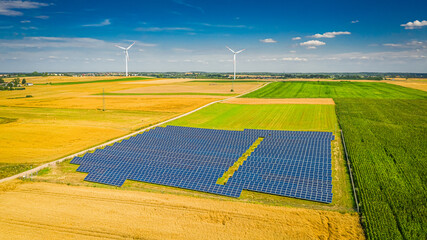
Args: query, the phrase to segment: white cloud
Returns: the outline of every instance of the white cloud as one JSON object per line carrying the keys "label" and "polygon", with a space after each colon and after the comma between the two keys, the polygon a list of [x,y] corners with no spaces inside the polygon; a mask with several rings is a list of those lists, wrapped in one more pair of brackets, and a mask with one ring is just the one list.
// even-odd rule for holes
{"label": "white cloud", "polygon": [[301,45],[299,46],[304,46],[308,49],[316,49],[316,47],[324,45],[326,45],[326,43],[318,40],[309,40],[311,41],[307,41],[299,44]]}
{"label": "white cloud", "polygon": [[295,37],[293,38],[291,39],[293,40],[301,40],[301,37]]}
{"label": "white cloud", "polygon": [[15,9],[34,9],[46,6],[48,6],[51,4],[28,1],[16,0],[12,0],[14,1],[0,1],[0,15],[9,16],[22,16],[23,14],[22,12],[14,10]]}
{"label": "white cloud", "polygon": [[268,39],[261,39],[260,42],[267,43],[277,43],[277,41],[271,38],[266,38]]}
{"label": "white cloud", "polygon": [[21,27],[21,29],[26,30],[36,30],[39,28],[32,26],[28,27]]}
{"label": "white cloud", "polygon": [[50,18],[50,17],[45,15],[41,15],[39,16],[35,16],[35,18],[41,19],[45,20]]}
{"label": "white cloud", "polygon": [[149,43],[137,42],[138,47],[139,46],[146,47],[155,47],[159,45],[157,44]]}
{"label": "white cloud", "polygon": [[[108,42],[102,40],[91,38],[72,38],[52,37],[48,37],[40,36],[38,37],[25,37],[22,39],[15,39],[11,40],[5,39],[0,39],[0,47],[19,49],[32,48],[40,49],[49,48],[76,48],[99,49],[108,49],[115,50],[114,45],[118,43]],[[158,45],[151,43],[146,43],[135,41],[138,47],[154,47]]]}
{"label": "white cloud", "polygon": [[172,51],[179,53],[192,52],[194,51],[190,49],[180,48],[173,48]]}
{"label": "white cloud", "polygon": [[384,44],[383,45],[383,46],[390,47],[401,47],[404,45],[400,44],[388,43]]}
{"label": "white cloud", "polygon": [[284,61],[295,61],[300,62],[302,61],[305,62],[309,60],[307,58],[291,57],[285,57],[281,59]]}
{"label": "white cloud", "polygon": [[0,30],[3,29],[10,29],[14,27],[11,25],[7,26],[0,26]]}
{"label": "white cloud", "polygon": [[248,29],[253,28],[245,25],[229,25],[215,24],[203,23],[199,23],[199,25],[210,27],[223,28],[246,28]]}
{"label": "white cloud", "polygon": [[171,31],[193,31],[193,29],[184,27],[152,27],[146,28],[140,27],[135,29],[136,31],[151,32]]}
{"label": "white cloud", "polygon": [[355,20],[351,21],[352,24],[357,23],[360,21],[358,20]]}
{"label": "white cloud", "polygon": [[107,43],[105,41],[91,38],[71,38],[49,37],[45,37],[41,36],[39,37],[24,37],[23,39],[5,40],[0,40],[0,47],[16,48],[20,49],[25,48],[42,48],[46,47],[53,48],[74,47],[78,47],[93,48],[101,46],[107,46]]}
{"label": "white cloud", "polygon": [[84,27],[100,27],[110,25],[111,23],[109,19],[106,19],[100,23],[96,24],[91,24],[81,25]]}
{"label": "white cloud", "polygon": [[27,20],[24,20],[19,22],[23,23],[31,23],[31,21]]}
{"label": "white cloud", "polygon": [[420,21],[416,20],[413,22],[409,22],[405,24],[403,24],[399,25],[406,28],[404,29],[410,29],[410,30],[414,29],[418,29],[423,27],[426,26],[427,26],[427,22],[426,20]]}
{"label": "white cloud", "polygon": [[382,45],[388,47],[403,48],[422,49],[426,49],[427,47],[427,41],[423,41],[413,40],[412,41],[404,43],[386,43]]}
{"label": "white cloud", "polygon": [[296,51],[294,50],[292,50],[288,52],[292,53],[296,53]]}
{"label": "white cloud", "polygon": [[318,34],[320,33],[311,36],[309,37],[318,38],[334,38],[339,35],[350,35],[351,33],[347,31],[341,31],[337,32],[333,31],[335,32],[326,32],[322,34]]}

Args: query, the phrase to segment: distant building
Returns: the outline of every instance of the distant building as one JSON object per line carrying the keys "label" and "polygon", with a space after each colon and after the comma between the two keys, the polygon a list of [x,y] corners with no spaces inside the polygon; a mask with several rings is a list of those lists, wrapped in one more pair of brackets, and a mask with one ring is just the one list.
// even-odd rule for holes
{"label": "distant building", "polygon": [[33,86],[33,83],[26,83],[27,86]]}

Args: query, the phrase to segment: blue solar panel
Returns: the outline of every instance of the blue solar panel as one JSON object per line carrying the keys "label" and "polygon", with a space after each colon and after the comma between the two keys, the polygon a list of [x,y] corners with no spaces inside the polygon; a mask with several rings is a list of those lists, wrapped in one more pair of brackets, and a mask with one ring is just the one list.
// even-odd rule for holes
{"label": "blue solar panel", "polygon": [[[188,189],[233,197],[239,197],[243,189],[328,203],[332,202],[331,141],[335,139],[331,132],[305,132],[245,129],[244,131],[231,131],[171,126],[159,127],[106,147],[87,154],[83,157],[75,157],[71,163],[80,165],[77,171],[88,173],[84,180],[116,186],[121,186],[127,179]],[[228,181],[224,186],[216,184],[217,180],[235,163],[260,136],[264,138],[254,151]]]}

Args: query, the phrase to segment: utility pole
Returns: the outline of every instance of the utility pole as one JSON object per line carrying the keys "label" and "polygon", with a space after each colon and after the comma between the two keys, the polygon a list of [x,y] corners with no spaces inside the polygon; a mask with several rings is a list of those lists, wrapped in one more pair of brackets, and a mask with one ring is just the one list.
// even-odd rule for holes
{"label": "utility pole", "polygon": [[103,90],[103,111],[105,111],[105,96],[104,87]]}

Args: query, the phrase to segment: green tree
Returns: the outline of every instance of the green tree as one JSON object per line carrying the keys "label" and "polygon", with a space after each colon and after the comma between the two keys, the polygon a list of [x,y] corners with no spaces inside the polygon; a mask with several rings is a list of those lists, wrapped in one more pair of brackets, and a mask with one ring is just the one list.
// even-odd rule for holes
{"label": "green tree", "polygon": [[4,83],[5,82],[1,77],[0,79],[0,83]]}
{"label": "green tree", "polygon": [[26,84],[26,80],[25,77],[22,81],[22,85],[25,85]]}
{"label": "green tree", "polygon": [[20,83],[20,78],[15,78],[13,81],[15,87],[19,85]]}

